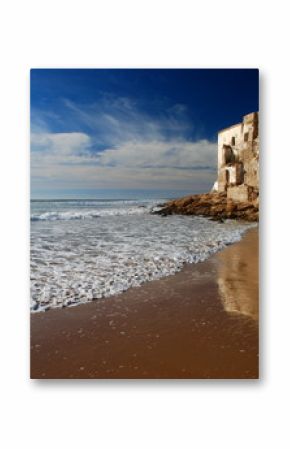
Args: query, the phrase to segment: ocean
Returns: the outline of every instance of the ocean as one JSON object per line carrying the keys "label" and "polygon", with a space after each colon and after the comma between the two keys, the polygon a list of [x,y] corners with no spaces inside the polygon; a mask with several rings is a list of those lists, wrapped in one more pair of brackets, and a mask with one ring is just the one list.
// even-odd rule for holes
{"label": "ocean", "polygon": [[31,200],[31,312],[39,312],[54,308],[73,306],[124,292],[131,287],[138,287],[146,282],[176,273],[186,263],[196,263],[204,260],[227,245],[240,240],[243,232],[254,225],[229,220],[224,223],[218,223],[202,217],[178,216],[162,216],[149,214],[167,199],[114,200]]}

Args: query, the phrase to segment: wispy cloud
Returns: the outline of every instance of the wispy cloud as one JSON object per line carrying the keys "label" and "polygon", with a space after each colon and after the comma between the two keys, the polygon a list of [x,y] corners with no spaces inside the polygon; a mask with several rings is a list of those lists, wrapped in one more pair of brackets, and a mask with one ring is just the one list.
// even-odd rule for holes
{"label": "wispy cloud", "polygon": [[196,142],[192,142],[181,140],[171,140],[167,141],[161,141],[155,140],[149,141],[129,142],[122,144],[117,148],[107,149],[98,155],[98,163],[103,166],[112,166],[149,169],[152,168],[171,168],[193,170],[200,170],[204,169],[208,170],[215,168],[216,154],[216,145],[205,140]]}
{"label": "wispy cloud", "polygon": [[68,110],[78,122],[89,129],[95,137],[95,141],[96,145],[105,143],[110,145],[119,144],[123,142],[143,140],[141,141],[164,140],[174,136],[184,136],[188,131],[192,131],[192,126],[187,117],[185,105],[178,104],[163,110],[161,115],[156,113],[153,102],[150,110],[146,110],[134,100],[124,97],[116,97],[106,94],[99,102],[81,106],[76,104],[69,100],[63,99],[64,103]]}
{"label": "wispy cloud", "polygon": [[40,116],[36,127],[32,125],[31,145],[32,151],[31,161],[33,185],[52,186],[73,188],[164,189],[187,190],[192,191],[210,187],[215,179],[216,157],[216,144],[205,140],[194,141],[188,137],[188,131],[192,126],[187,118],[187,108],[181,104],[176,104],[158,115],[143,109],[136,102],[124,97],[105,96],[99,103],[81,106],[69,100],[64,100],[66,112],[85,132],[68,132],[56,133],[49,130]]}

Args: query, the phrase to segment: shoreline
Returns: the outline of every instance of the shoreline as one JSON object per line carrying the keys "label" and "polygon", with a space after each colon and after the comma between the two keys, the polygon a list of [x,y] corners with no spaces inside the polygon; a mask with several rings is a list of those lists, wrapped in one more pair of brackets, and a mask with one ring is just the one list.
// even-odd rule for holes
{"label": "shoreline", "polygon": [[247,230],[241,240],[212,255],[207,261],[186,265],[174,275],[149,282],[120,294],[85,304],[80,307],[70,307],[63,309],[52,309],[47,312],[31,314],[31,379],[87,378],[100,379],[158,378],[169,379],[180,378],[203,379],[258,379],[258,228]]}
{"label": "shoreline", "polygon": [[[164,274],[161,270],[156,276],[151,274],[151,278],[148,278],[138,285],[128,285],[126,289],[118,292],[110,293],[109,295],[97,296],[90,300],[82,301],[75,298],[69,297],[66,302],[66,298],[61,302],[56,305],[52,304],[48,301],[41,302],[36,303],[35,300],[30,309],[30,314],[46,313],[52,310],[61,310],[67,307],[73,307],[82,306],[91,302],[98,300],[98,301],[122,295],[128,290],[132,288],[138,288],[142,287],[148,283],[165,278],[169,276],[174,276],[178,273],[183,270],[186,265],[190,265],[199,263],[203,262],[207,260],[215,254],[219,252],[224,250],[228,246],[234,244],[240,241],[247,232],[254,227],[256,227],[256,224],[249,222],[244,223],[251,226],[240,231],[239,235],[238,240],[233,240],[229,239],[221,244],[218,242],[220,246],[216,246],[213,251],[206,255],[205,259],[192,262],[186,261],[181,261],[181,265],[176,267],[174,272]],[[208,220],[212,220],[207,217],[203,217]],[[155,213],[152,215],[156,215]]]}

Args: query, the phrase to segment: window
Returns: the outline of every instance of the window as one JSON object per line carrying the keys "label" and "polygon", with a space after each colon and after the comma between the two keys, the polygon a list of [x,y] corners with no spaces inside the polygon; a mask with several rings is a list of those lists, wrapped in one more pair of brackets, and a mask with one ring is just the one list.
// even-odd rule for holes
{"label": "window", "polygon": [[224,145],[223,150],[223,159],[225,164],[228,164],[234,162],[234,155],[233,151],[231,147],[227,145]]}
{"label": "window", "polygon": [[248,132],[244,134],[244,141],[247,142],[248,141],[249,133]]}
{"label": "window", "polygon": [[234,146],[235,146],[235,137],[232,137],[231,140],[231,145]]}

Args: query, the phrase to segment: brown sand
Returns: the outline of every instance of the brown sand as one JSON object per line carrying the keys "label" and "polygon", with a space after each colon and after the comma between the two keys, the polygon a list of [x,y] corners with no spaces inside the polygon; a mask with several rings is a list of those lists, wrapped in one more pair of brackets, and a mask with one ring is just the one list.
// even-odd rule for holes
{"label": "brown sand", "polygon": [[242,241],[228,247],[203,263],[187,265],[179,274],[148,283],[141,287],[131,289],[121,295],[75,307],[31,315],[31,378],[37,379],[50,378],[138,378],[251,379],[258,378],[258,233],[256,228],[246,234]]}

